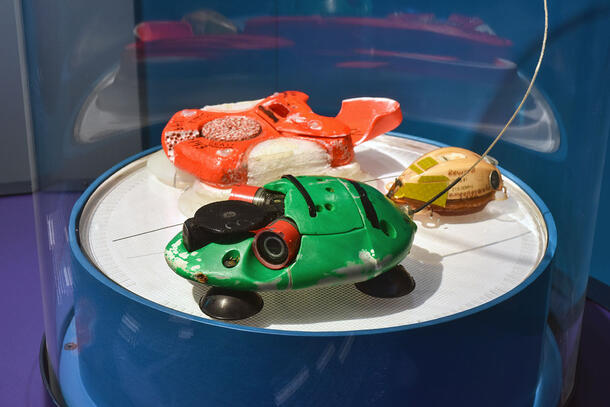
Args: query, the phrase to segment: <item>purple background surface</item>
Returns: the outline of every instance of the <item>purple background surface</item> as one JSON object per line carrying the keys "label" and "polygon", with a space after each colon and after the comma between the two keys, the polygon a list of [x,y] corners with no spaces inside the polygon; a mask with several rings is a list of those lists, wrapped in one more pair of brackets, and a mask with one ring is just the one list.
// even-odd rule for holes
{"label": "purple background surface", "polygon": [[[0,338],[0,406],[48,407],[52,406],[42,382],[38,364],[38,355],[41,338],[44,332],[41,295],[36,243],[33,203],[30,195],[0,197],[0,266],[2,294],[0,298],[0,325],[3,329]],[[610,311],[591,301],[587,301],[585,309],[578,367],[574,393],[568,407],[594,407],[610,404],[610,387],[607,379],[610,375]]]}
{"label": "purple background surface", "polygon": [[0,406],[31,407],[51,406],[41,379],[38,360],[40,344],[44,329],[38,264],[32,199],[30,195],[0,197],[0,283],[3,291],[0,297],[0,325],[2,329],[0,342]]}

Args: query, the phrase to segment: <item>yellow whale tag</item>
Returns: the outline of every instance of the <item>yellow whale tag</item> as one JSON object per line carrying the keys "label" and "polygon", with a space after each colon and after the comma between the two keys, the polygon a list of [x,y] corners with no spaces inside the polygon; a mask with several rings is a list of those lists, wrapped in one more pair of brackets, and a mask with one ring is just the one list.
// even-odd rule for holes
{"label": "yellow whale tag", "polygon": [[[432,198],[448,186],[448,178],[444,176],[422,176],[418,181],[418,183],[405,183],[395,193],[396,198],[403,198],[412,199],[425,202]],[[447,192],[433,202],[434,205],[445,207],[447,199]]]}

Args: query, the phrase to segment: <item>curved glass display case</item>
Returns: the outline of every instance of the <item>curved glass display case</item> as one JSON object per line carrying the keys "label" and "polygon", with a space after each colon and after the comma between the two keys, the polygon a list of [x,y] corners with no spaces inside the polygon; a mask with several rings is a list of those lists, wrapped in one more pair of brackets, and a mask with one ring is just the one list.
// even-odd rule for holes
{"label": "curved glass display case", "polygon": [[[385,300],[369,296],[351,284],[262,292],[263,309],[252,317],[232,322],[218,321],[202,312],[211,281],[207,275],[191,282],[175,274],[164,259],[165,247],[202,203],[228,198],[230,192],[210,192],[210,184],[172,166],[190,136],[189,119],[226,112],[251,121],[231,136],[239,142],[273,130],[293,140],[299,120],[288,123],[289,109],[262,99],[283,91],[306,92],[286,94],[308,104],[316,114],[331,117],[321,125],[312,118],[297,147],[264,150],[249,146],[230,176],[255,169],[257,163],[307,176],[317,158],[339,163],[343,157],[321,139],[347,120],[349,164],[328,174],[357,179],[382,192],[412,163],[439,146],[457,146],[481,153],[501,130],[528,87],[541,46],[544,18],[542,1],[498,5],[480,1],[259,1],[118,1],[63,0],[58,2],[28,1],[21,4],[36,192],[34,197],[45,316],[45,376],[55,400],[65,405],[188,405],[206,400],[215,405],[246,405],[256,400],[265,405],[368,405],[406,401],[439,406],[457,398],[470,405],[563,405],[572,390],[587,278],[589,271],[610,120],[607,72],[609,8],[600,1],[554,1],[549,8],[549,41],[539,77],[522,110],[493,151],[504,189],[479,212],[450,217],[437,211],[415,214],[416,234],[408,256],[399,260],[416,283],[407,296]],[[346,208],[331,201],[308,209],[322,216],[343,216],[340,233],[349,233],[369,221],[391,239],[397,234],[392,225],[372,215],[365,202],[354,221]],[[371,129],[384,120],[348,113],[350,102],[390,100],[400,103],[402,122]],[[221,258],[227,269],[247,260],[250,248]],[[238,147],[212,143],[219,164]],[[365,252],[344,270],[352,274],[360,262],[384,268]],[[325,256],[329,264],[342,255],[320,245],[310,256]],[[234,124],[224,121],[216,127],[193,125],[197,137]],[[303,232],[302,249],[310,237],[321,233]],[[293,287],[299,277],[295,273],[283,287]],[[182,114],[175,128],[167,123]]]}

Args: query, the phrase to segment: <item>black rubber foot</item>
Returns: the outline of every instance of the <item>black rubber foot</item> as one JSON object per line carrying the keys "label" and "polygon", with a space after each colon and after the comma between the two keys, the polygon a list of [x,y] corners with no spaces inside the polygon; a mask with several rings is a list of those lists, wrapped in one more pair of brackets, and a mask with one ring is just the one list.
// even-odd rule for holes
{"label": "black rubber foot", "polygon": [[199,304],[201,310],[207,315],[215,319],[224,320],[236,320],[248,318],[258,313],[263,307],[263,299],[258,293],[251,291],[243,291],[217,287],[213,287],[208,290],[207,294],[200,299]]}
{"label": "black rubber foot", "polygon": [[406,270],[403,266],[399,265],[372,279],[362,282],[356,283],[355,285],[358,290],[372,297],[385,298],[394,298],[401,297],[408,294],[414,290],[415,286],[415,282],[413,278]]}

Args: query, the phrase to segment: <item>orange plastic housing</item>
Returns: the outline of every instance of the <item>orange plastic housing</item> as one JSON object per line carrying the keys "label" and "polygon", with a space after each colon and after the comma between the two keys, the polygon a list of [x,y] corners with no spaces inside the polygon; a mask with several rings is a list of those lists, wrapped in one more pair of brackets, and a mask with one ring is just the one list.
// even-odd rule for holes
{"label": "orange plastic housing", "polygon": [[197,109],[188,109],[177,112],[170,120],[163,131],[162,146],[166,154],[175,166],[194,175],[203,182],[222,188],[248,183],[247,157],[252,148],[257,144],[270,139],[284,137],[313,141],[324,148],[328,154],[331,167],[336,167],[348,164],[354,159],[354,146],[396,128],[403,119],[399,103],[388,98],[359,98],[343,100],[340,113],[335,117],[328,117],[315,114],[306,102],[309,96],[299,91],[286,91],[269,96],[250,108],[239,111],[216,111]]}

